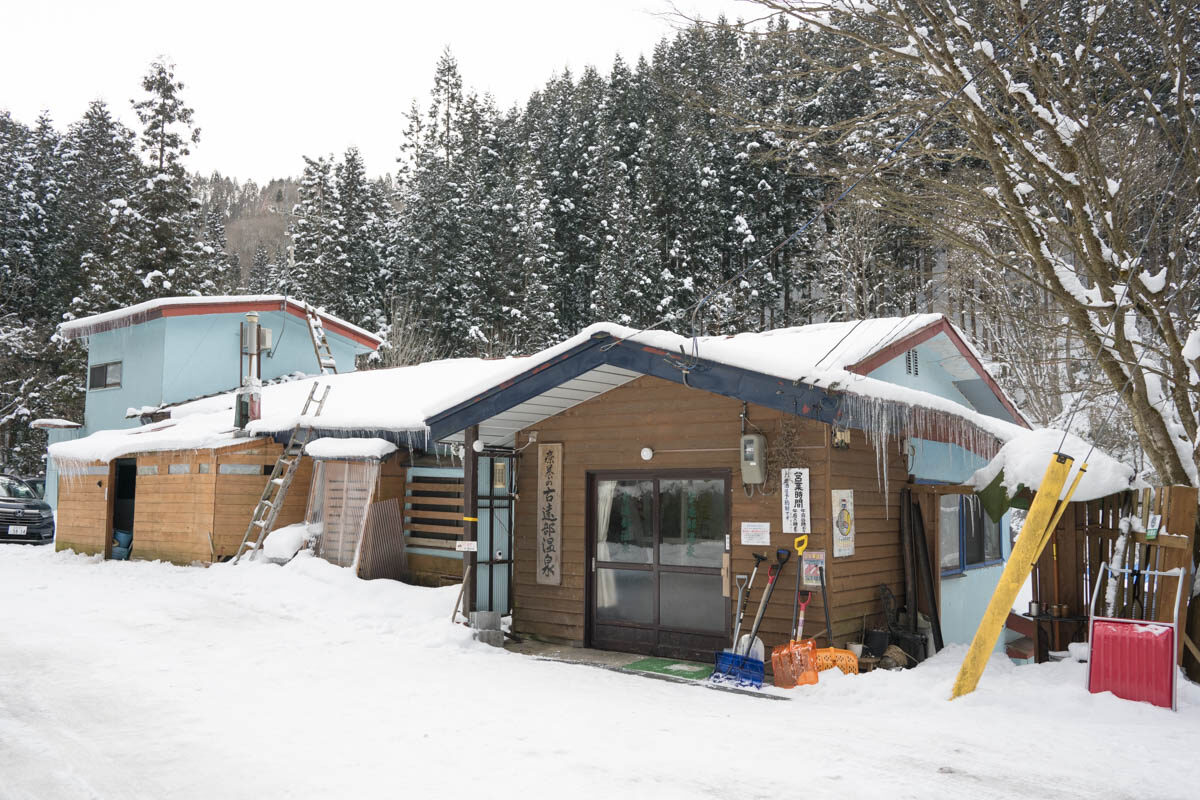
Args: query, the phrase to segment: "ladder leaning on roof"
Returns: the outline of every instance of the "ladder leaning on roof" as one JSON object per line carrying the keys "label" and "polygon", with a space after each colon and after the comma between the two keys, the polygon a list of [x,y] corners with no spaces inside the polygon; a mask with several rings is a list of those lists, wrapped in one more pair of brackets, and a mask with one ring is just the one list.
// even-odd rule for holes
{"label": "ladder leaning on roof", "polygon": [[[273,527],[295,474],[304,449],[312,434],[312,427],[301,427],[313,404],[319,384],[314,382],[302,409],[300,418],[292,430],[288,443],[277,460],[268,481],[256,506],[243,538],[231,562],[236,564],[247,551],[257,551],[266,535]],[[332,387],[326,384],[312,417],[319,417]]]}
{"label": "ladder leaning on roof", "polygon": [[310,303],[304,303],[310,333],[319,367],[319,374],[337,374],[337,366],[328,341],[322,321],[316,309]]}

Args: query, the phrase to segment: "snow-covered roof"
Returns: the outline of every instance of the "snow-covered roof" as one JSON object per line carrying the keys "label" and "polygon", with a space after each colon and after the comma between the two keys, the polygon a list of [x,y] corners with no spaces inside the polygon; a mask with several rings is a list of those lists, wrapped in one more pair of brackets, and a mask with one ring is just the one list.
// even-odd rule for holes
{"label": "snow-covered roof", "polygon": [[[248,434],[266,436],[289,431],[299,423],[328,433],[335,432],[348,436],[386,431],[410,435],[414,446],[425,446],[425,419],[432,411],[442,407],[445,396],[460,397],[465,390],[523,370],[528,366],[528,359],[452,359],[411,366],[305,378],[262,387],[262,418],[249,424]],[[83,438],[51,445],[50,456],[60,465],[107,461],[132,453],[220,448],[245,440],[233,426],[236,393],[232,391],[168,407],[171,418],[138,427],[100,431]],[[322,415],[301,417],[300,412],[314,384],[330,387]]]}
{"label": "snow-covered roof", "polygon": [[[233,295],[229,296],[183,296],[158,298],[134,305],[62,323],[57,328],[63,338],[71,340],[164,317],[216,313],[242,313],[252,311],[284,311],[301,318],[305,318],[305,307],[300,300],[279,295]],[[319,315],[328,332],[340,335],[372,350],[376,349],[383,343],[381,338],[352,323],[320,310]]]}
{"label": "snow-covered roof", "polygon": [[30,427],[36,429],[74,429],[82,427],[81,424],[69,420],[58,418],[40,418],[34,420],[30,423]]}
{"label": "snow-covered roof", "polygon": [[315,459],[376,460],[381,460],[397,450],[397,445],[386,440],[373,437],[369,438],[349,437],[345,438],[329,437],[322,437],[309,442],[304,449],[305,454]]}
{"label": "snow-covered roof", "polygon": [[[639,331],[611,323],[597,323],[559,344],[531,356],[502,359],[450,359],[406,367],[312,377],[262,388],[262,418],[248,425],[249,435],[283,435],[299,423],[329,437],[385,437],[392,442],[426,448],[431,419],[545,368],[588,343],[626,341],[641,348],[691,356],[869,401],[885,401],[889,407],[914,410],[900,422],[884,420],[883,425],[909,424],[912,435],[920,435],[915,425],[940,425],[937,414],[951,415],[987,439],[987,455],[1027,430],[1023,427],[975,410],[952,400],[855,372],[871,356],[945,321],[940,315],[915,315],[907,317],[821,324],[730,336],[687,337],[664,331]],[[220,447],[239,441],[233,426],[233,391],[170,407],[170,419],[136,428],[104,432],[50,447],[56,461],[107,461],[128,453]],[[575,379],[546,390],[536,401],[500,412],[481,427],[481,439],[490,444],[511,444],[515,431],[640,376],[637,371],[603,363]],[[330,394],[320,417],[300,417],[301,409],[314,383],[330,386]]]}
{"label": "snow-covered roof", "polygon": [[[572,338],[526,359],[529,369],[541,368],[593,338],[608,337],[661,351],[696,358],[855,397],[906,405],[917,409],[946,413],[964,420],[1002,442],[1025,429],[1026,421],[985,371],[978,353],[941,314],[918,314],[909,316],[816,324],[726,336],[689,337],[666,331],[640,331],[612,323],[595,323]],[[941,333],[954,337],[974,371],[986,376],[1002,404],[1021,425],[977,410],[950,399],[868,376],[873,368],[871,357],[899,346],[913,346],[925,336],[933,337]],[[582,400],[558,398],[552,393],[495,416],[481,426],[481,437],[490,444],[512,444],[511,433],[538,420],[529,418],[535,407],[556,413]],[[598,394],[638,375],[606,366],[584,375],[569,387],[571,395]],[[483,384],[472,390],[448,395],[445,410],[477,398],[491,387]]]}

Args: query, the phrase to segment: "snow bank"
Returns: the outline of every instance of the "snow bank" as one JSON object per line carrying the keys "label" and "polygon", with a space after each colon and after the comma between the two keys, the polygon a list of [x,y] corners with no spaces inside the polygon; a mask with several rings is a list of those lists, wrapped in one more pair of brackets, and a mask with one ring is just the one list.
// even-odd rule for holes
{"label": "snow bank", "polygon": [[1018,493],[1022,485],[1034,491],[1039,486],[1053,455],[1057,452],[1072,456],[1076,462],[1068,479],[1068,486],[1074,479],[1074,475],[1084,457],[1088,457],[1088,468],[1073,497],[1073,501],[1093,500],[1132,488],[1141,488],[1142,484],[1135,479],[1133,468],[1114,459],[1073,434],[1068,434],[1063,444],[1063,432],[1055,429],[1041,429],[1032,431],[1023,431],[1010,438],[991,461],[972,476],[966,483],[979,490],[984,489],[1003,472],[1002,485],[1010,497]]}
{"label": "snow bank", "polygon": [[[1196,786],[1178,767],[1191,763],[1200,729],[1200,687],[1181,680],[1178,713],[1085,690],[1085,665],[1069,661],[1016,667],[995,654],[974,694],[951,702],[947,698],[966,649],[955,645],[913,670],[847,676],[828,670],[816,685],[772,692],[792,699],[775,702],[619,672],[531,658],[473,642],[468,628],[448,622],[459,587],[422,588],[385,580],[365,581],[318,558],[297,558],[283,567],[256,562],[199,569],[147,562],[115,562],[15,545],[0,545],[0,605],[22,609],[5,620],[0,651],[0,794],[17,798],[169,797],[174,798],[377,797],[395,794],[398,773],[409,796],[461,797],[532,798],[564,785],[580,800],[647,796],[672,800],[753,796],[935,798],[1124,797],[1193,800]],[[478,741],[504,742],[502,760],[462,756],[464,730]],[[803,769],[750,769],[757,765],[794,765],[801,749]],[[320,739],[320,759],[305,757],[314,736]],[[1056,748],[1048,757],[1047,743],[1087,743]]]}
{"label": "snow bank", "polygon": [[34,420],[30,423],[30,427],[36,429],[59,428],[69,428],[71,429],[83,427],[81,424],[69,420],[58,418],[40,418]]}
{"label": "snow bank", "polygon": [[305,453],[311,457],[319,459],[372,459],[381,460],[398,449],[397,445],[379,438],[342,438],[322,437],[309,442],[305,448]]}
{"label": "snow bank", "polygon": [[272,562],[284,563],[290,561],[305,544],[309,537],[309,529],[306,523],[300,522],[272,530],[268,535],[262,546],[263,557]]}

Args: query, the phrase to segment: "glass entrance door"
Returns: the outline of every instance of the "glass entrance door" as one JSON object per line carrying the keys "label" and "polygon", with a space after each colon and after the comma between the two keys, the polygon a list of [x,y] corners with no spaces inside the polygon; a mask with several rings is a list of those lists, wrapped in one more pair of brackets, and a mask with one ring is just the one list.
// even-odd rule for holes
{"label": "glass entrance door", "polygon": [[722,593],[721,569],[728,525],[728,476],[714,473],[655,475],[633,473],[626,475],[596,475],[592,482],[592,589],[590,601],[592,643],[595,647],[641,652],[668,657],[708,660],[727,641],[729,607]]}

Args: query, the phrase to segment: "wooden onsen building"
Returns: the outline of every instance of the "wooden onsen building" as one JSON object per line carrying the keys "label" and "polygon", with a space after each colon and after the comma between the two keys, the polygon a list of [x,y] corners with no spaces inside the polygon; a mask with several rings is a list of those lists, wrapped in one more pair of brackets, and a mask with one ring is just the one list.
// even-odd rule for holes
{"label": "wooden onsen building", "polygon": [[[564,344],[532,359],[528,369],[428,418],[434,436],[466,443],[466,473],[479,475],[468,487],[467,517],[488,523],[497,486],[496,462],[511,461],[515,521],[511,560],[481,531],[470,577],[473,607],[511,611],[515,633],[577,645],[703,659],[731,642],[736,576],[751,573],[754,554],[792,548],[797,532],[809,532],[804,588],[813,590],[804,633],[818,636],[824,627],[817,566],[823,562],[835,644],[858,640],[863,626],[880,624],[880,585],[903,597],[899,493],[908,483],[959,484],[985,463],[1004,440],[1025,430],[1028,424],[980,364],[977,354],[943,317],[926,316],[821,325],[695,341],[660,332],[637,334],[614,325],[596,325]],[[968,641],[1008,554],[1007,525],[983,524],[966,508],[961,538],[938,557],[943,624],[949,641]],[[792,558],[764,618],[761,635],[768,648],[787,640],[798,562]],[[766,450],[755,455],[765,468],[762,483],[748,483],[742,470],[743,434],[761,434]],[[511,571],[511,607],[498,605],[492,588]],[[752,615],[767,584],[764,563],[749,601]],[[477,536],[468,520],[465,537]]]}
{"label": "wooden onsen building", "polygon": [[[112,557],[114,530],[133,534],[132,559],[162,559],[181,564],[221,562],[235,555],[272,471],[296,423],[297,412],[314,381],[333,385],[326,416],[356,423],[363,407],[369,416],[372,397],[393,416],[399,391],[417,388],[426,370],[422,366],[312,378],[263,387],[263,405],[270,411],[251,432],[233,428],[233,394],[200,399],[165,409],[166,418],[137,428],[101,431],[85,438],[52,445],[50,454],[61,465],[57,548]],[[441,585],[461,581],[462,561],[455,547],[462,534],[463,484],[461,468],[447,456],[395,445],[412,435],[406,428],[386,434],[394,441],[361,442],[345,427],[313,432],[313,437],[299,462],[274,527],[307,522],[311,533],[321,533],[316,553],[341,566],[355,565],[362,577],[400,578],[422,584]]]}

